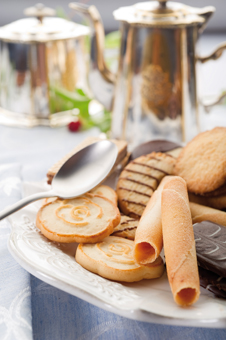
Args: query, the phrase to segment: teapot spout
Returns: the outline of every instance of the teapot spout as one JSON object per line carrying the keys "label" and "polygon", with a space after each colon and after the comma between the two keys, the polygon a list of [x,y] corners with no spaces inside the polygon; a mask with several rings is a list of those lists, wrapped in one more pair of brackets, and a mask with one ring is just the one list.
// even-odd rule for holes
{"label": "teapot spout", "polygon": [[206,7],[198,9],[198,8],[194,10],[196,10],[196,14],[201,15],[199,16],[203,17],[204,21],[199,27],[199,34],[201,34],[204,30],[205,29],[208,22],[211,17],[215,11],[215,7],[211,6],[206,6]]}
{"label": "teapot spout", "polygon": [[110,71],[105,62],[104,55],[104,43],[105,35],[103,26],[101,18],[99,12],[94,5],[88,6],[84,4],[74,2],[69,4],[69,7],[76,11],[76,13],[83,15],[88,21],[91,28],[91,41],[90,60],[89,83],[91,89],[96,99],[104,105],[107,110],[110,110],[112,102],[114,90],[114,86],[116,78],[116,75]]}

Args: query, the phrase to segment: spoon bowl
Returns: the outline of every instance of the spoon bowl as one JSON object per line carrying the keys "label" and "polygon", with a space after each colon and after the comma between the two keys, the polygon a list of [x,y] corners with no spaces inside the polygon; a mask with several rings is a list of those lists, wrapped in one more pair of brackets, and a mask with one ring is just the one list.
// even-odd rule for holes
{"label": "spoon bowl", "polygon": [[115,163],[118,151],[115,144],[107,140],[103,140],[90,145],[79,151],[68,160],[67,160],[54,177],[52,181],[52,189],[59,198],[70,198],[79,196],[91,190],[105,179]]}
{"label": "spoon bowl", "polygon": [[117,146],[113,142],[106,140],[102,140],[88,146],[79,151],[67,160],[62,166],[52,180],[51,190],[29,196],[0,212],[0,220],[1,220],[32,202],[41,199],[49,197],[59,197],[63,199],[67,199],[79,196],[91,190],[103,181],[109,173],[115,163],[118,152]]}

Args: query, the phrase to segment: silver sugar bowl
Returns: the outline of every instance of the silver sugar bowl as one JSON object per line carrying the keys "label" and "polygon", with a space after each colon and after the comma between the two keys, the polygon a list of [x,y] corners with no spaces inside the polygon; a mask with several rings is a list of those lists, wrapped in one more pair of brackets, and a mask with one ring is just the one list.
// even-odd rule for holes
{"label": "silver sugar bowl", "polygon": [[26,126],[31,127],[36,125],[59,126],[67,124],[78,111],[71,103],[66,100],[67,96],[74,96],[74,91],[77,87],[82,88],[87,86],[86,81],[87,59],[85,49],[85,37],[89,35],[90,29],[87,27],[62,18],[56,17],[53,9],[45,7],[41,4],[38,4],[34,7],[28,8],[24,12],[28,17],[17,21],[0,28],[0,123],[3,124],[17,126]]}

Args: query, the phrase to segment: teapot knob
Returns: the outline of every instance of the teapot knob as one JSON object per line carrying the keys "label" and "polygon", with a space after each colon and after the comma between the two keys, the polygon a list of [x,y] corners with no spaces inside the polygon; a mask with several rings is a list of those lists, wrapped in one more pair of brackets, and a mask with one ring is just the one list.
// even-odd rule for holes
{"label": "teapot knob", "polygon": [[37,3],[35,6],[27,8],[24,10],[24,14],[27,16],[30,16],[37,17],[42,23],[43,17],[49,16],[53,16],[56,15],[56,11],[54,9],[47,7],[46,7],[41,3]]}
{"label": "teapot knob", "polygon": [[167,0],[158,0],[159,4],[159,7],[162,8],[166,8],[166,4]]}

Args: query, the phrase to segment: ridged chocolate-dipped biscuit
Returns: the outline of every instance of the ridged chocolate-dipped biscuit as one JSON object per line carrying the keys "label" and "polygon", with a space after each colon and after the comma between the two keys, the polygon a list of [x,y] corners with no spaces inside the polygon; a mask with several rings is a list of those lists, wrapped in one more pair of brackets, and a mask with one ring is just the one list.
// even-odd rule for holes
{"label": "ridged chocolate-dipped biscuit", "polygon": [[117,186],[118,201],[120,209],[125,215],[136,218],[140,218],[149,200],[161,181],[164,176],[172,174],[175,162],[175,158],[167,154],[161,153],[157,153],[153,152],[153,153],[139,157],[128,164],[124,169],[120,175]]}
{"label": "ridged chocolate-dipped biscuit", "polygon": [[112,232],[111,236],[116,236],[132,240],[134,240],[137,227],[139,221],[136,219],[129,217],[125,215],[123,215],[122,214],[120,223],[115,227],[113,233]]}
{"label": "ridged chocolate-dipped biscuit", "polygon": [[153,152],[170,153],[175,153],[178,155],[182,148],[179,144],[166,140],[153,140],[141,144],[136,147],[131,153],[130,158],[130,160],[133,160],[141,156],[149,154]]}

